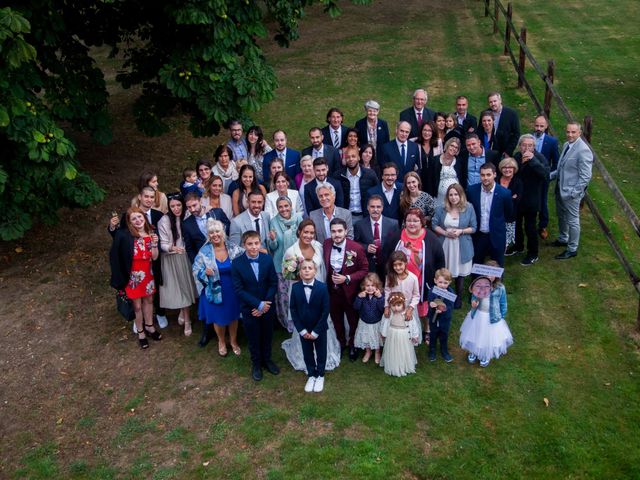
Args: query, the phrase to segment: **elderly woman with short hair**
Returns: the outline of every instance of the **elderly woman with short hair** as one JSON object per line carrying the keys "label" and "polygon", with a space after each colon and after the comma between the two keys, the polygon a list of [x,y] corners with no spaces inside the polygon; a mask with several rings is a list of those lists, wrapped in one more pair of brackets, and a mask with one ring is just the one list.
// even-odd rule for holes
{"label": "elderly woman with short hair", "polygon": [[366,116],[356,122],[354,128],[357,130],[360,143],[368,143],[372,144],[377,152],[381,151],[382,146],[389,141],[389,128],[386,121],[378,117],[380,109],[380,104],[374,100],[367,100],[364,105]]}
{"label": "elderly woman with short hair", "polygon": [[211,325],[218,336],[218,354],[223,357],[227,356],[226,333],[228,329],[231,348],[235,355],[240,355],[241,351],[237,341],[237,335],[238,319],[240,314],[239,303],[233,285],[231,274],[231,261],[244,253],[244,249],[227,240],[224,225],[219,220],[207,219],[207,226],[208,240],[201,248],[194,260],[192,271],[197,283],[201,288],[198,315],[204,324],[203,331],[199,344],[203,348],[211,339]]}
{"label": "elderly woman with short hair", "polygon": [[289,317],[289,283],[284,277],[282,270],[284,252],[297,241],[297,232],[298,226],[302,221],[302,215],[298,212],[294,212],[291,199],[287,196],[282,195],[276,201],[277,214],[270,219],[270,231],[268,235],[267,245],[272,256],[278,279],[278,288],[276,300],[276,305],[277,317],[281,324],[291,332],[293,327],[293,324]]}

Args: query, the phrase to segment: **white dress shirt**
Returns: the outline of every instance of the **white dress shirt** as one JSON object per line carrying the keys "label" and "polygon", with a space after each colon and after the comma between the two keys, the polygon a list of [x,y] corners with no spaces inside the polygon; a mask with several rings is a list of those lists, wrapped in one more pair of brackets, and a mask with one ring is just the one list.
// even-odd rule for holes
{"label": "white dress shirt", "polygon": [[489,192],[485,190],[484,186],[481,187],[481,210],[480,227],[480,231],[484,233],[489,233],[490,225],[490,212],[496,184],[494,182],[493,186]]}

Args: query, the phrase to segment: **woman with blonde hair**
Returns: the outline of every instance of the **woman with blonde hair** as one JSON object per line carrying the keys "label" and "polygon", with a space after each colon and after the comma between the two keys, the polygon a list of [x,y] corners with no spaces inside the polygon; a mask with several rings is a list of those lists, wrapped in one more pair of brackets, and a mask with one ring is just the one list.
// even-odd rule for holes
{"label": "woman with blonde hair", "polygon": [[477,231],[477,221],[474,209],[468,206],[465,192],[461,185],[456,183],[451,185],[447,189],[444,204],[437,207],[432,222],[433,229],[440,237],[444,238],[443,247],[445,258],[445,264],[455,281],[457,296],[454,307],[460,309],[464,283],[464,278],[470,274],[473,261],[474,250],[471,235]]}
{"label": "woman with blonde hair", "polygon": [[197,283],[201,290],[198,311],[198,316],[203,322],[203,333],[199,343],[202,348],[211,340],[210,330],[212,325],[218,337],[218,354],[223,357],[227,356],[226,331],[228,330],[231,347],[234,355],[240,355],[241,351],[237,341],[237,332],[240,310],[231,275],[231,266],[232,260],[243,254],[245,250],[227,239],[224,225],[220,221],[209,218],[207,222],[207,228],[208,240],[201,248],[194,260],[192,271]]}

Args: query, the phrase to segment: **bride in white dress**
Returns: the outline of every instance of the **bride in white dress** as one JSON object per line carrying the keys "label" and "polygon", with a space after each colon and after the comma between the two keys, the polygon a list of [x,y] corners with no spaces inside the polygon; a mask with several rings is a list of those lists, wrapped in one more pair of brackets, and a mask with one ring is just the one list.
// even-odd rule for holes
{"label": "bride in white dress", "polygon": [[[306,259],[312,260],[316,267],[316,274],[315,279],[326,283],[326,268],[324,264],[322,245],[315,240],[315,225],[311,220],[307,219],[302,221],[298,227],[298,241],[286,250],[283,257],[283,268],[289,258]],[[307,372],[303,356],[301,342],[299,333],[294,329],[291,338],[282,342],[282,347],[286,354],[288,360],[294,369]],[[327,321],[328,325],[327,336],[327,353],[326,370],[330,371],[338,367],[340,363],[341,349],[331,317]],[[292,280],[289,284],[289,295],[291,291]]]}

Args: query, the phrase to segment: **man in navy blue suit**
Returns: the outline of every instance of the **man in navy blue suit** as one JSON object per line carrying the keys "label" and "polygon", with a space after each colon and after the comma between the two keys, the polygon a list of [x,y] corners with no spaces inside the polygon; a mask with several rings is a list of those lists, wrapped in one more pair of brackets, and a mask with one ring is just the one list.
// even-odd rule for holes
{"label": "man in navy blue suit", "polygon": [[433,121],[435,117],[435,112],[427,107],[428,95],[425,89],[417,89],[413,94],[413,105],[402,111],[399,116],[399,120],[409,122],[411,127],[410,136],[411,139],[418,137],[419,133],[419,129],[422,124],[428,121]]}
{"label": "man in navy blue suit", "polygon": [[510,191],[495,182],[496,174],[496,166],[491,163],[485,163],[480,169],[481,183],[469,186],[467,193],[468,200],[473,205],[478,221],[478,230],[473,234],[474,256],[473,263],[483,263],[487,254],[501,266],[504,266],[504,257],[506,242],[506,223],[512,221],[514,217],[512,200]]}
{"label": "man in navy blue suit", "polygon": [[261,381],[263,377],[262,370],[263,366],[273,375],[279,375],[279,367],[271,360],[271,348],[275,307],[274,302],[277,289],[277,278],[272,256],[260,252],[261,244],[259,233],[251,230],[245,232],[242,237],[242,243],[246,253],[234,259],[232,263],[232,278],[235,291],[239,301],[243,327],[247,336],[252,364],[252,378],[256,381]]}
{"label": "man in navy blue suit", "polygon": [[419,148],[417,144],[409,141],[409,137],[411,130],[411,125],[405,121],[399,121],[396,128],[396,138],[393,140],[383,145],[381,156],[382,163],[393,162],[398,166],[400,180],[403,181],[405,174],[411,171],[414,171],[419,160]]}
{"label": "man in navy blue suit", "polygon": [[321,129],[314,127],[309,130],[309,136],[311,145],[302,150],[302,156],[309,155],[314,159],[321,157],[325,159],[329,168],[329,174],[331,175],[338,171],[342,167],[341,162],[341,157],[339,150],[330,145],[323,143],[323,135]]}
{"label": "man in navy blue suit", "polygon": [[270,177],[270,164],[274,158],[279,158],[283,160],[285,173],[291,178],[295,178],[296,175],[301,172],[300,164],[300,152],[287,147],[287,136],[285,130],[276,130],[273,135],[274,149],[264,155],[263,162],[263,171],[264,183],[268,186]]}
{"label": "man in navy blue suit", "polygon": [[[535,150],[543,155],[547,160],[551,171],[556,171],[559,158],[559,144],[557,139],[547,133],[548,127],[547,119],[544,115],[540,115],[535,118],[534,123]],[[548,237],[548,233],[547,228],[549,220],[548,203],[548,190],[550,181],[548,177],[543,186],[539,216],[538,231],[539,236],[544,240]]]}
{"label": "man in navy blue suit", "polygon": [[391,162],[383,165],[382,170],[382,182],[378,185],[368,190],[367,195],[367,200],[372,195],[379,195],[383,200],[383,208],[382,215],[393,219],[400,223],[400,196],[402,189],[402,183],[397,181],[398,173],[398,168],[396,164]]}
{"label": "man in navy blue suit", "polygon": [[207,212],[205,208],[202,204],[200,196],[194,192],[190,192],[185,198],[185,205],[191,215],[184,220],[182,227],[183,238],[186,252],[191,263],[193,262],[200,249],[207,239],[207,230],[206,224],[209,217],[220,221],[224,224],[227,236],[229,233],[230,221],[222,209],[218,208],[213,208]]}
{"label": "man in navy blue suit", "polygon": [[327,354],[327,336],[329,309],[329,294],[326,284],[315,279],[316,271],[316,266],[313,260],[304,260],[301,264],[299,270],[301,281],[293,284],[290,299],[290,307],[292,319],[296,329],[301,337],[302,350],[308,377],[305,387],[305,392],[322,392],[324,385],[324,377]]}
{"label": "man in navy blue suit", "polygon": [[330,145],[337,149],[344,148],[347,144],[347,133],[348,127],[343,125],[344,115],[342,111],[336,107],[332,107],[328,112],[326,117],[327,127],[322,128],[323,140],[326,145]]}

